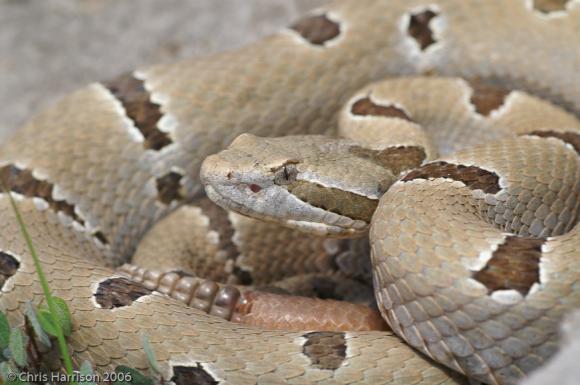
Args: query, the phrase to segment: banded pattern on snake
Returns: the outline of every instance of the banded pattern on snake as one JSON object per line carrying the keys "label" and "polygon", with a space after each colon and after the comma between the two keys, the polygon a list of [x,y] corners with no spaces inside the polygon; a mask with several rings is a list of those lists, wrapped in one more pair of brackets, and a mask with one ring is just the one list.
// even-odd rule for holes
{"label": "banded pattern on snake", "polygon": [[[441,384],[466,383],[466,376],[492,384],[513,384],[551,356],[557,348],[558,323],[566,313],[579,306],[578,267],[579,124],[574,114],[580,113],[580,49],[577,44],[580,32],[580,2],[419,0],[340,1],[315,11],[291,27],[243,49],[206,58],[145,69],[81,89],[34,118],[0,149],[0,175],[15,193],[55,293],[69,302],[74,322],[70,343],[76,363],[88,359],[102,371],[120,364],[147,369],[139,334],[147,333],[165,376],[176,383],[264,384],[401,383]],[[217,209],[203,195],[200,171],[203,159],[232,143],[229,149],[204,162],[204,181],[209,197],[232,210],[320,233],[362,235],[370,228],[374,282],[378,307],[394,332],[273,331],[231,323],[152,290],[111,270],[132,257],[140,263],[148,255],[171,270],[190,261],[175,261],[171,251],[195,248],[202,254],[190,270],[232,284],[266,284],[263,276],[320,272],[335,266],[349,242],[316,238]],[[0,198],[3,221],[0,236],[1,308],[13,323],[22,323],[25,301],[41,302],[42,295],[33,265],[5,196]],[[309,252],[307,263],[269,264],[268,238],[291,258]],[[255,137],[338,133],[351,139],[295,136],[289,150],[284,139]],[[182,241],[183,223],[196,224],[191,240]],[[382,78],[423,74],[430,77],[409,77],[368,85]],[[564,107],[568,112],[521,92],[542,96]],[[317,150],[312,169],[303,154]],[[169,221],[177,220],[179,231],[167,231]],[[48,363],[58,368],[54,355],[45,356]],[[461,76],[469,81],[433,76]],[[288,202],[301,203],[285,212]]]}

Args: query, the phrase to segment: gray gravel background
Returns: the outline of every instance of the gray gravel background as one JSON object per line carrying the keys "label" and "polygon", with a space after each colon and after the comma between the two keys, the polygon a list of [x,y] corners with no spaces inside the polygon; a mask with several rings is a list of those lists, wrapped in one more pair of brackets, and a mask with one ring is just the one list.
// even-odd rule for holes
{"label": "gray gravel background", "polygon": [[[180,58],[197,56],[241,46],[287,25],[304,12],[328,2],[327,0],[81,0],[0,0],[0,141],[36,111],[53,103],[64,94],[94,80],[106,79],[128,70],[152,64],[173,61]],[[580,369],[577,358],[580,354],[580,313],[565,326],[568,343],[556,359],[525,382],[528,385],[569,385],[580,384]]]}
{"label": "gray gravel background", "polygon": [[328,2],[326,0],[71,0],[0,0],[0,141],[36,111],[55,102],[59,97],[91,81],[106,79],[128,70],[157,63],[174,61],[180,58],[197,56],[241,46],[253,41],[286,25],[306,11]]}

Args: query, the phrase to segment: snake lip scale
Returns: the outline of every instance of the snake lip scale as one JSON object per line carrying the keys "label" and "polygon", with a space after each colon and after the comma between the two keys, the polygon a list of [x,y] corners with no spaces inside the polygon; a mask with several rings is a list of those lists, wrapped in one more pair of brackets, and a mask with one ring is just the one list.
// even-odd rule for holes
{"label": "snake lip scale", "polygon": [[[30,119],[0,148],[0,177],[16,197],[54,293],[68,302],[74,322],[69,342],[75,366],[88,359],[100,373],[124,364],[143,371],[149,370],[140,335],[146,332],[164,378],[176,384],[465,384],[472,380],[490,384],[516,384],[556,354],[560,344],[559,330],[562,319],[580,306],[580,226],[580,133],[580,46],[580,2],[576,0],[407,0],[340,0],[313,11],[280,32],[235,51],[141,69],[78,90]],[[0,307],[13,326],[23,324],[26,302],[42,303],[40,284],[6,196],[0,196]],[[288,296],[291,292],[344,296],[363,304],[373,291],[376,309],[338,302]],[[50,370],[62,367],[57,355],[47,351],[42,361]],[[376,331],[347,329],[358,322],[373,323]],[[299,318],[307,330],[291,330],[290,317]]]}

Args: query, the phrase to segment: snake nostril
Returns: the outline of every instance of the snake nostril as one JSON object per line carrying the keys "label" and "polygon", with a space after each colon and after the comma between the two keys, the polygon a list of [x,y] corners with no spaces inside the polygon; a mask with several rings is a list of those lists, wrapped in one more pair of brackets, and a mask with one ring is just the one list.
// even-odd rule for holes
{"label": "snake nostril", "polygon": [[249,187],[252,192],[256,193],[260,191],[261,191],[262,187],[256,184],[250,184]]}
{"label": "snake nostril", "polygon": [[229,171],[226,176],[228,180],[231,180],[233,176],[233,172],[231,171]]}

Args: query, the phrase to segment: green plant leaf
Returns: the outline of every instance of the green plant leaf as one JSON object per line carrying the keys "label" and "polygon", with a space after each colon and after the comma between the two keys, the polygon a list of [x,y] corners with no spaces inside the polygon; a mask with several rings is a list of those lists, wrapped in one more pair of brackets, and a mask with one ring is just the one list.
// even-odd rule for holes
{"label": "green plant leaf", "polygon": [[12,358],[16,364],[20,367],[25,367],[27,364],[26,344],[27,344],[26,338],[18,328],[13,328],[10,334],[9,343],[9,347]]}
{"label": "green plant leaf", "polygon": [[[4,183],[0,180],[0,184],[7,195],[9,199],[22,234],[34,263],[35,269],[39,279],[45,299],[52,315],[51,319],[55,320],[53,327],[56,334],[58,345],[66,372],[71,376],[74,372],[71,355],[70,355],[63,331],[58,321],[59,317],[59,306],[56,305],[42,267],[40,259],[33,244],[32,239],[16,203],[10,191]],[[68,318],[70,321],[70,312],[68,312]],[[74,382],[70,385],[75,385]]]}
{"label": "green plant leaf", "polygon": [[11,330],[6,316],[4,313],[0,312],[0,349],[3,350],[7,348],[9,344],[9,339]]}
{"label": "green plant leaf", "polygon": [[91,363],[85,360],[81,365],[79,372],[80,374],[81,379],[86,379],[83,381],[84,380],[79,381],[79,384],[92,385],[96,385],[95,382],[90,380],[90,379],[94,378],[93,375],[93,369]]}
{"label": "green plant leaf", "polygon": [[52,345],[50,339],[41,326],[37,317],[36,312],[33,307],[31,302],[27,301],[25,309],[25,313],[33,329],[36,336],[41,343],[47,347],[51,347]]}
{"label": "green plant leaf", "polygon": [[72,332],[72,319],[70,311],[67,304],[65,300],[59,297],[53,297],[54,302],[57,307],[57,315],[62,329],[65,337],[69,337]]}
{"label": "green plant leaf", "polygon": [[142,337],[143,347],[147,357],[150,367],[155,373],[160,374],[161,374],[154,352],[150,343],[147,335],[143,333]]}
{"label": "green plant leaf", "polygon": [[49,335],[55,337],[57,336],[57,333],[55,327],[53,323],[51,314],[50,313],[47,309],[42,308],[38,310],[37,314],[37,318],[42,329]]}
{"label": "green plant leaf", "polygon": [[[68,306],[62,298],[56,297],[52,297],[56,306],[57,319],[66,338],[72,333],[72,320]],[[57,333],[50,311],[45,307],[38,309],[37,318],[43,330],[51,336],[56,337]]]}
{"label": "green plant leaf", "polygon": [[15,373],[17,372],[16,368],[12,367],[14,366],[8,362],[4,362],[0,364],[0,373],[2,377],[2,378],[5,382],[9,380],[10,374]]}
{"label": "green plant leaf", "polygon": [[115,367],[115,372],[123,375],[118,380],[113,382],[116,385],[154,385],[154,379],[146,376],[141,373],[135,369],[122,365]]}

